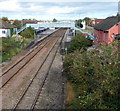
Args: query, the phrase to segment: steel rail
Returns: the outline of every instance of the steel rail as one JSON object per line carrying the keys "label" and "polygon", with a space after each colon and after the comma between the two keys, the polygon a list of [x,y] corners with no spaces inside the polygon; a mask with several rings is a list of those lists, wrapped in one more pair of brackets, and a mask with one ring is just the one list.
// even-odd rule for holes
{"label": "steel rail", "polygon": [[[33,82],[38,73],[43,65],[46,61],[47,59],[54,47],[57,43],[59,39],[58,37],[57,39],[52,47],[46,57],[42,64],[40,66],[35,75],[32,79],[29,84],[25,90],[17,103],[13,108],[12,111],[16,111],[14,110],[17,109],[18,106],[22,100],[29,88]],[[33,104],[32,104],[31,108],[35,106],[34,104],[36,103],[36,98],[37,98],[39,94],[38,94],[41,90],[41,89],[44,85],[47,77],[48,75],[48,73],[51,67],[57,52],[57,50],[56,51],[53,58],[48,70],[44,80],[41,88],[40,88],[38,93],[37,94]],[[57,49],[60,47],[58,45]]]}
{"label": "steel rail", "polygon": [[[47,41],[48,42],[44,41],[46,42],[42,47],[41,45],[43,44],[40,45],[41,47],[37,52],[33,54],[33,55],[28,61],[23,64],[25,65],[22,65],[14,74],[13,73],[11,77],[6,80],[2,85],[1,83],[0,89],[4,87],[8,82],[8,81],[14,77],[19,71],[29,63],[32,59],[33,57],[34,59],[35,55],[39,53],[50,41],[51,40]],[[2,76],[2,77],[6,76],[7,72],[6,74]],[[52,39],[54,38],[49,38]],[[55,33],[57,33],[56,31]],[[39,48],[38,46],[37,48]],[[32,54],[31,52],[30,54]],[[58,31],[59,31],[59,30],[58,29]],[[53,32],[53,34],[54,34],[54,33]],[[50,35],[51,37],[51,34]],[[29,55],[29,54],[28,53],[28,55]],[[27,56],[26,55],[26,57],[27,57]],[[24,60],[24,59],[23,58],[23,60]],[[20,62],[19,61],[19,63],[20,63]],[[11,67],[11,69],[12,69],[12,68]]]}

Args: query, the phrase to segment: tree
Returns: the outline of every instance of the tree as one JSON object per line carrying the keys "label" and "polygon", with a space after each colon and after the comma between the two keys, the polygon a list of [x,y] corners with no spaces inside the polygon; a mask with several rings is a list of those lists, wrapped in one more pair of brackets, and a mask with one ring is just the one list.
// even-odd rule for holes
{"label": "tree", "polygon": [[80,27],[83,28],[83,24],[80,24]]}
{"label": "tree", "polygon": [[25,38],[34,38],[34,30],[30,27],[29,27],[22,32],[19,34]]}
{"label": "tree", "polygon": [[81,27],[82,28],[83,27],[82,23],[82,19],[77,20],[75,21],[75,25]]}
{"label": "tree", "polygon": [[9,21],[7,17],[2,17],[2,20],[6,22],[10,22]]}
{"label": "tree", "polygon": [[87,26],[91,20],[89,17],[86,17],[83,19],[86,23]]}
{"label": "tree", "polygon": [[14,25],[18,28],[22,27],[21,26],[21,22],[17,20],[15,20],[13,24]]}
{"label": "tree", "polygon": [[83,36],[83,35],[78,34],[77,36],[73,37],[73,38],[71,42],[70,47],[68,49],[68,53],[74,52],[76,50],[81,50],[81,47],[84,51],[85,50],[90,46],[92,46],[92,41],[91,41]]}
{"label": "tree", "polygon": [[56,20],[54,17],[53,22],[57,22],[57,18]]}

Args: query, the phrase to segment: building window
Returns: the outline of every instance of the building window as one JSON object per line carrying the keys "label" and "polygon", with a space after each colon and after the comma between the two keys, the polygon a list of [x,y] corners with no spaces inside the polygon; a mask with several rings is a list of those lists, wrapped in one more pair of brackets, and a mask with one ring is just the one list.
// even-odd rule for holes
{"label": "building window", "polygon": [[108,31],[104,31],[104,33],[108,33]]}
{"label": "building window", "polygon": [[5,31],[2,31],[2,34],[5,34]]}

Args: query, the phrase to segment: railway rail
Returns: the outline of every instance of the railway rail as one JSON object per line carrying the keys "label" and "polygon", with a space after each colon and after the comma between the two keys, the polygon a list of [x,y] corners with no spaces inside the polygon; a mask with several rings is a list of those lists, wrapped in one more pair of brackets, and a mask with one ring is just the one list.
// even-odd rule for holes
{"label": "railway rail", "polygon": [[[45,47],[46,44],[49,43],[49,42],[51,38],[50,39],[51,34],[47,36],[46,36],[38,41],[38,44],[40,41],[44,41],[37,45],[24,56],[17,60],[14,64],[4,71],[3,72],[1,76],[0,74],[0,78],[2,78],[2,83],[0,87],[1,90],[2,86],[3,88],[5,84],[16,74],[27,64],[30,62],[33,57],[35,57],[36,54],[39,53],[40,50]],[[53,34],[57,33],[56,32],[56,31],[52,33]]]}
{"label": "railway rail", "polygon": [[[16,76],[20,74],[21,74],[22,71],[20,70],[24,70],[29,63],[29,65],[31,64],[32,66],[32,62],[35,57],[40,54],[42,50],[44,50],[48,53],[45,53],[44,57],[40,59],[41,58],[37,59],[42,63],[37,66],[37,70],[35,70],[33,75],[31,79],[27,82],[27,86],[26,84],[24,89],[15,103],[14,106],[9,107],[9,109],[12,109],[14,111],[16,109],[21,109],[25,108],[27,109],[31,109],[33,110],[40,95],[43,87],[47,79],[49,72],[49,71],[54,60],[59,47],[63,37],[66,31],[66,29],[59,29],[50,35],[40,43],[31,50],[23,57],[19,59],[16,63],[5,71],[3,73],[0,77],[2,77],[3,81],[2,84],[1,89],[5,87],[9,82],[10,80],[12,83],[12,79]],[[32,103],[27,104],[27,102],[31,102],[27,99],[29,94],[30,97],[30,93],[30,92],[34,92],[35,90],[34,96],[31,98],[30,98]],[[38,85],[37,89],[32,88],[35,87],[36,81],[40,81],[36,84]],[[41,75],[42,77],[41,81],[39,80],[40,78],[41,77],[37,75]],[[5,107],[6,106],[2,107],[5,108]]]}

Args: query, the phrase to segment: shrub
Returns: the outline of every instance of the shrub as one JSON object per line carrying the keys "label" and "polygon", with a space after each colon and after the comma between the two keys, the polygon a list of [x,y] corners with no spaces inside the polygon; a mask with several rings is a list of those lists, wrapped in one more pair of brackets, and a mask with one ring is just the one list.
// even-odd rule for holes
{"label": "shrub", "polygon": [[34,30],[30,27],[29,27],[22,32],[19,34],[25,38],[30,38],[28,39],[32,38],[33,40],[34,36]]}
{"label": "shrub", "polygon": [[1,62],[5,61],[11,58],[17,54],[18,53],[19,53],[22,48],[26,46],[26,44],[30,42],[34,37],[34,30],[30,27],[29,26],[26,30],[21,33],[22,36],[18,36],[14,35],[11,37],[6,38],[2,38],[2,40],[0,44],[0,46],[3,48],[1,49],[2,55],[2,61]]}
{"label": "shrub", "polygon": [[95,109],[117,109],[118,105],[120,105],[119,97],[118,92],[120,90],[119,81],[120,79],[118,75],[119,71],[119,67],[118,66],[119,62],[118,59],[118,55],[117,42],[115,42],[110,46],[102,45],[99,47],[91,51],[76,51],[67,55],[66,55],[64,63],[64,72],[67,76],[69,81],[73,83],[75,88],[76,96],[72,103],[70,104],[70,108],[74,108]]}
{"label": "shrub", "polygon": [[69,54],[70,53],[75,51],[76,50],[80,50],[81,48],[85,50],[90,46],[92,45],[92,41],[91,41],[83,36],[82,35],[78,35],[74,37],[73,38],[71,42],[70,47],[68,49]]}
{"label": "shrub", "polygon": [[2,38],[2,45],[1,43],[2,47],[2,50],[1,48],[2,51],[1,50],[2,53],[2,61],[5,61],[10,58],[17,54],[20,50],[20,47],[21,45],[19,41],[14,41],[16,40],[10,37],[8,38]]}

